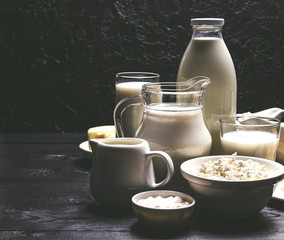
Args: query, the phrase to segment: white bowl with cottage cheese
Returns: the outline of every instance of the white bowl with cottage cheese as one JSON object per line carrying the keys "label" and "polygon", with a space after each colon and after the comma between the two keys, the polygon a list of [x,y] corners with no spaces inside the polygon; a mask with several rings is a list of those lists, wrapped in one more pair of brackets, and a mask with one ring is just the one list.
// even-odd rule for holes
{"label": "white bowl with cottage cheese", "polygon": [[248,156],[224,155],[219,155],[195,158],[188,160],[181,164],[180,168],[182,176],[187,180],[191,191],[197,202],[201,207],[218,216],[228,218],[246,218],[254,215],[265,207],[271,198],[275,184],[284,176],[284,166],[274,161]]}
{"label": "white bowl with cottage cheese", "polygon": [[140,221],[145,225],[151,228],[157,229],[161,229],[166,230],[180,227],[186,224],[189,220],[193,214],[195,207],[195,201],[193,197],[184,193],[174,191],[160,190],[150,191],[142,192],[137,194],[132,197],[132,207],[135,214]]}

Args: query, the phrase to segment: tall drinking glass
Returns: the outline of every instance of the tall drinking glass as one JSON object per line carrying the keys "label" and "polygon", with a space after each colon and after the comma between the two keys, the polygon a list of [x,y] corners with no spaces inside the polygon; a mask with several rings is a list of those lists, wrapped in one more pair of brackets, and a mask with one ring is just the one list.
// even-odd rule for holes
{"label": "tall drinking glass", "polygon": [[[156,73],[146,72],[122,72],[116,74],[115,84],[116,98],[116,104],[120,102],[123,98],[128,97],[140,95],[141,93],[142,86],[147,83],[154,83],[159,81],[160,75]],[[134,108],[126,109],[123,115],[124,121],[123,119],[124,125],[123,127],[124,131],[124,137],[133,137],[142,119],[144,108],[140,105],[138,105]]]}
{"label": "tall drinking glass", "polygon": [[225,154],[232,154],[236,151],[240,155],[252,156],[257,157],[263,158],[275,161],[276,155],[277,150],[279,142],[280,126],[280,120],[273,118],[259,117],[249,116],[251,117],[243,116],[239,116],[237,117],[228,117],[220,119],[220,135],[222,147]]}

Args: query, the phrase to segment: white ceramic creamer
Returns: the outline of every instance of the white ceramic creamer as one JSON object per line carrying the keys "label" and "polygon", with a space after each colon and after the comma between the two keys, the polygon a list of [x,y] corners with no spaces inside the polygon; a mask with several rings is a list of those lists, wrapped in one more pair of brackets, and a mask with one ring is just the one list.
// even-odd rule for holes
{"label": "white ceramic creamer", "polygon": [[[90,144],[93,153],[93,157],[90,181],[90,190],[96,201],[107,206],[118,207],[130,206],[131,197],[138,192],[147,189],[157,188],[164,185],[169,182],[173,175],[174,170],[173,163],[169,155],[164,152],[158,151],[150,151],[149,145],[146,140],[135,138],[116,138],[114,139],[91,139]],[[153,157],[159,157],[165,165],[167,170],[165,177],[160,182],[156,183],[152,160]]]}

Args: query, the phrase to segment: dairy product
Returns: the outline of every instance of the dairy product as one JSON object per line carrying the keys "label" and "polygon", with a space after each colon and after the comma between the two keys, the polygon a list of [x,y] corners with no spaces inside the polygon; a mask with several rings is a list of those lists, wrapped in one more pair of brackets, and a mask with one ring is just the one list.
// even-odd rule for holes
{"label": "dairy product", "polygon": [[246,161],[238,159],[236,159],[236,152],[232,156],[228,157],[224,157],[217,160],[202,163],[200,167],[196,169],[191,171],[192,173],[202,177],[219,180],[238,180],[236,181],[243,180],[253,180],[262,179],[268,177],[269,172],[266,166],[254,161],[250,159]]}
{"label": "dairy product", "polygon": [[[181,190],[188,189],[187,182],[182,178],[179,170],[182,162],[195,157],[209,155],[212,141],[209,133],[203,121],[201,109],[196,107],[188,108],[184,108],[177,105],[163,103],[165,104],[159,104],[145,109],[144,116],[141,124],[135,135],[146,140],[147,140],[150,146],[151,150],[159,150],[164,151],[170,155],[173,161],[175,170],[174,175],[170,183],[166,188],[176,190]],[[158,181],[164,178],[166,171],[165,165],[159,159],[155,159],[154,164],[156,175]]]}
{"label": "dairy product", "polygon": [[240,155],[252,156],[264,158],[271,160],[275,160],[279,139],[277,135],[269,132],[259,131],[248,131],[238,130],[240,131],[235,131],[224,133],[222,137],[221,136],[221,141],[223,149],[226,154],[231,154],[236,152]]}
{"label": "dairy product", "polygon": [[[88,137],[88,141],[89,143],[90,139],[103,138],[115,138],[116,133],[114,125],[108,125],[104,126],[100,126],[89,128],[87,132]],[[89,149],[91,149],[90,146],[89,144]]]}
{"label": "dairy product", "polygon": [[108,125],[104,126],[100,126],[89,128],[87,133],[88,135],[88,140],[98,138],[115,138],[115,126],[113,125]]}
{"label": "dairy product", "polygon": [[196,76],[205,76],[211,78],[211,83],[208,85],[204,94],[203,111],[204,120],[207,127],[211,134],[213,140],[211,154],[219,154],[223,151],[220,144],[219,131],[219,118],[226,116],[234,116],[236,113],[236,77],[233,62],[229,52],[222,38],[218,37],[193,37],[182,58],[178,72],[177,81],[183,81]]}
{"label": "dairy product", "polygon": [[[123,127],[124,137],[133,137],[135,132],[137,129],[141,121],[143,114],[143,110],[144,110],[143,106],[137,106],[135,107],[127,108],[124,112],[122,116]],[[124,82],[116,84],[116,103],[117,103],[124,98],[127,97],[140,95],[142,86],[148,82],[138,82],[132,81],[134,82]],[[131,104],[131,100],[129,100],[128,104]]]}
{"label": "dairy product", "polygon": [[141,90],[143,85],[149,82],[144,82],[134,81],[132,82],[124,82],[116,84],[115,89],[116,87],[116,103],[117,103],[121,100],[126,97],[133,96],[135,96],[141,94]]}
{"label": "dairy product", "polygon": [[171,196],[164,198],[160,196],[154,197],[151,196],[145,199],[141,199],[137,201],[137,204],[147,207],[153,208],[168,209],[172,209],[185,207],[190,205],[189,202],[185,201],[183,201],[183,199],[178,196]]}

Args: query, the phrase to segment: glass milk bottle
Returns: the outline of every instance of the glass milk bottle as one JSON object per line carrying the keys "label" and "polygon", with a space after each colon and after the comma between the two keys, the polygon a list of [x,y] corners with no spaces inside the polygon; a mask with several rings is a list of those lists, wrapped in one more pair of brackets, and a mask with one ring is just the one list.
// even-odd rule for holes
{"label": "glass milk bottle", "polygon": [[212,145],[211,154],[222,154],[222,149],[220,141],[220,130],[219,119],[222,117],[235,116],[236,112],[236,93],[237,89],[235,69],[232,59],[222,37],[222,27],[224,24],[224,19],[218,18],[196,18],[191,20],[191,25],[193,28],[193,33],[192,38],[183,56],[178,70],[177,81],[185,81],[190,78],[200,75],[205,76],[211,79],[211,82],[208,86],[204,95],[203,110],[203,115],[205,123],[212,137]]}

